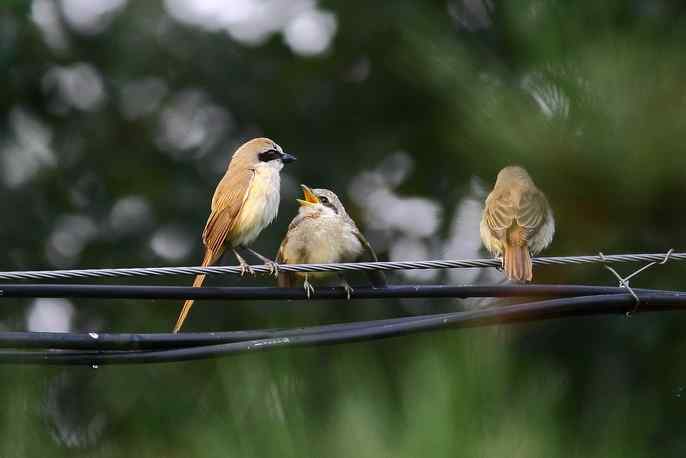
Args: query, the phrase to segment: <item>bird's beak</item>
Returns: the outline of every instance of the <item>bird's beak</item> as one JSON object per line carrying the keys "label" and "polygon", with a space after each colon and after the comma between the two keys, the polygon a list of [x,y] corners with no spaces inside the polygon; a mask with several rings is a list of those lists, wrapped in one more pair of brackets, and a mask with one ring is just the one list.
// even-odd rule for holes
{"label": "bird's beak", "polygon": [[294,162],[297,158],[293,155],[286,153],[282,153],[282,157],[281,158],[283,163],[287,163]]}
{"label": "bird's beak", "polygon": [[303,184],[301,184],[303,191],[304,196],[304,200],[300,199],[297,199],[301,206],[313,206],[320,203],[319,199],[309,187]]}

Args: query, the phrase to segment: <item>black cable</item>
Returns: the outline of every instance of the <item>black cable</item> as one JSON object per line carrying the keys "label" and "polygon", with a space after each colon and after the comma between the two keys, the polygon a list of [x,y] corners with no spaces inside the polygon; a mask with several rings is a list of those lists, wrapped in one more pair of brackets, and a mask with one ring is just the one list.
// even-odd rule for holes
{"label": "black cable", "polygon": [[[97,332],[67,333],[33,332],[0,332],[0,347],[34,349],[39,348],[97,350],[142,350],[180,348],[278,337],[299,332],[299,328],[292,329],[268,329],[239,331],[171,334],[167,333],[148,334],[138,333],[101,333]],[[415,297],[510,297],[573,297],[585,295],[614,294],[625,294],[627,290],[617,287],[570,285],[525,285],[485,286],[434,286],[416,285],[376,290],[369,288],[362,289],[373,293],[391,290],[393,294],[420,295]],[[8,297],[39,292],[49,295],[66,294],[57,297],[81,297],[86,293],[90,297],[109,297],[109,288],[98,285],[10,285]],[[256,288],[184,288],[180,289],[196,292],[207,289],[213,295],[209,298],[223,298],[225,294],[229,297],[237,298],[256,297],[252,294],[257,290],[261,299],[268,298],[292,297],[292,293],[301,294],[302,289]],[[123,286],[116,289],[122,294],[126,293],[138,298],[159,297],[160,287]],[[335,324],[307,328],[309,332],[323,332]],[[335,288],[325,288],[326,294],[344,294]],[[636,289],[637,293],[668,293],[663,291]],[[365,327],[367,322],[349,323]],[[171,287],[173,293],[179,288]],[[403,318],[392,318],[388,322]],[[161,287],[168,291],[170,287]]]}
{"label": "black cable", "polygon": [[[481,310],[396,319],[391,322],[369,322],[369,326],[359,326],[339,325],[322,332],[310,333],[307,327],[289,336],[285,336],[179,349],[127,352],[87,352],[63,350],[43,351],[0,351],[0,363],[31,364],[88,365],[176,362],[219,357],[242,353],[292,347],[318,346],[357,341],[379,339],[439,329],[473,327],[516,322],[528,322],[565,317],[624,313],[635,308],[636,302],[631,294],[611,294],[603,295],[555,299]],[[686,295],[682,293],[646,293],[641,295],[641,302],[637,312],[686,309]]]}
{"label": "black cable", "polygon": [[[0,332],[0,348],[16,348],[35,349],[39,348],[97,350],[141,350],[182,348],[288,336],[303,331],[315,333],[330,330],[341,325],[324,325],[305,328],[269,329],[220,332],[188,333],[101,333],[97,332],[67,333],[33,332]],[[456,297],[455,294],[474,294],[470,297],[573,297],[589,295],[614,294],[626,294],[625,288],[575,285],[507,285],[509,286],[459,287],[427,286],[393,287],[391,288],[405,293],[408,288],[418,294],[440,294],[440,297]],[[681,293],[642,289],[635,289],[638,294],[659,293],[677,295]],[[268,293],[289,293],[293,291],[274,288],[256,288]],[[221,295],[225,289],[232,295],[245,288],[219,288]],[[403,319],[402,317],[372,322],[379,324]],[[368,326],[369,322],[346,323],[346,325]],[[328,292],[338,293],[332,288],[327,288]],[[98,292],[107,292],[98,287]],[[365,288],[372,291],[383,291],[369,288]]]}
{"label": "black cable", "polygon": [[194,347],[263,339],[270,339],[305,334],[315,334],[340,329],[341,325],[347,328],[361,328],[404,320],[410,316],[380,320],[352,322],[294,328],[268,329],[237,331],[217,332],[165,333],[71,333],[37,332],[0,332],[0,348],[51,349],[87,350],[94,351],[130,351]]}
{"label": "black cable", "polygon": [[[205,287],[199,288],[175,286],[90,285],[86,284],[0,284],[0,298],[33,298],[37,297],[66,298],[133,299],[174,299],[178,300],[191,299],[218,300],[308,300],[304,288],[248,287]],[[456,298],[479,297],[563,297],[608,294],[621,294],[626,292],[625,288],[616,287],[573,285],[516,285],[480,286],[417,285],[399,285],[382,288],[356,287],[350,299],[412,298]],[[311,300],[324,299],[335,299],[348,300],[344,289],[340,287],[317,287]],[[647,290],[633,289],[638,292],[659,292],[656,290]]]}

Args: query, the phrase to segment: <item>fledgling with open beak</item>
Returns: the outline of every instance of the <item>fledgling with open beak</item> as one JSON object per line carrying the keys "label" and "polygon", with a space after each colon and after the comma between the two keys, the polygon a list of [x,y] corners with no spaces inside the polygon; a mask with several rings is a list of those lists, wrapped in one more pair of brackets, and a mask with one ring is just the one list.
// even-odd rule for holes
{"label": "fledgling with open beak", "polygon": [[[287,234],[282,242],[277,255],[277,263],[284,264],[352,262],[363,258],[372,261],[377,261],[378,259],[373,249],[346,211],[336,194],[327,189],[312,189],[302,184],[304,199],[297,199],[300,204],[299,212],[290,224]],[[294,287],[298,278],[302,278],[308,299],[315,290],[309,280],[310,278],[326,276],[326,273],[298,273],[281,271],[278,276],[278,285],[282,287]],[[386,287],[385,275],[379,271],[367,271],[371,283],[375,287]],[[349,299],[353,290],[348,283],[343,274],[338,273]]]}
{"label": "fledgling with open beak", "polygon": [[546,197],[536,186],[524,168],[517,166],[507,166],[499,172],[493,191],[487,197],[480,226],[480,234],[484,246],[496,257],[502,257],[504,270],[508,279],[515,282],[531,282],[533,277],[533,268],[531,256],[537,254],[549,245],[552,241],[555,229],[554,217]]}
{"label": "fledgling with open beak", "polygon": [[[201,238],[206,249],[201,266],[210,266],[220,259],[226,249],[231,249],[240,263],[242,274],[253,271],[237,250],[243,248],[271,266],[274,273],[278,273],[278,266],[272,261],[247,247],[256,239],[262,230],[276,218],[280,201],[280,173],[285,163],[294,161],[295,157],[284,152],[280,146],[268,138],[255,138],[245,143],[236,150],[230,162],[226,173],[217,186],[211,202],[211,211]],[[185,300],[174,329],[174,334],[180,330],[193,304],[194,300]],[[206,275],[197,275],[192,286],[197,287],[202,285]]]}

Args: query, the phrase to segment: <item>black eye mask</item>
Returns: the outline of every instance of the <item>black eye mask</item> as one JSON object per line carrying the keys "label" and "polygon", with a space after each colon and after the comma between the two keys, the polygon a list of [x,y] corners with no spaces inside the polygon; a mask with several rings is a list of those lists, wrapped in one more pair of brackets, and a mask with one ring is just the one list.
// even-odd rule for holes
{"label": "black eye mask", "polygon": [[336,206],[325,196],[318,196],[321,203],[323,205],[327,207],[332,209],[336,214],[338,214],[338,210]]}
{"label": "black eye mask", "polygon": [[269,150],[262,152],[258,154],[258,159],[263,162],[268,162],[272,160],[279,159],[281,159],[282,155],[283,154],[274,149],[269,149]]}

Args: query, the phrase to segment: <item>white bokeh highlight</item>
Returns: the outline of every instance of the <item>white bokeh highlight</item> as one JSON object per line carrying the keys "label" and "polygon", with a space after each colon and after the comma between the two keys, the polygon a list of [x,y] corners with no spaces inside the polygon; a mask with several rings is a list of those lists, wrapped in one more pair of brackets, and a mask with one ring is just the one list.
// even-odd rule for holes
{"label": "white bokeh highlight", "polygon": [[59,219],[54,228],[47,241],[46,254],[49,260],[54,266],[63,267],[69,266],[74,264],[79,260],[81,253],[88,243],[94,239],[98,233],[98,228],[95,222],[87,216],[74,214],[64,216]]}
{"label": "white bokeh highlight", "polygon": [[[359,174],[353,179],[349,188],[349,193],[356,205],[362,210],[365,227],[371,230],[375,240],[379,245],[388,247],[390,260],[397,261],[426,260],[433,256],[433,245],[442,220],[442,208],[435,202],[426,198],[400,195],[396,190],[409,176],[414,168],[414,161],[406,152],[397,152],[389,155],[377,168]],[[398,273],[412,280],[432,280],[439,272],[432,270],[406,270]]]}
{"label": "white bokeh highlight", "polygon": [[191,238],[180,226],[170,224],[160,227],[152,236],[150,242],[150,247],[154,254],[166,261],[173,262],[180,261],[188,257],[193,247],[193,242],[201,243],[197,238]]}
{"label": "white bokeh highlight", "polygon": [[110,212],[108,220],[109,225],[114,235],[136,234],[147,226],[152,222],[152,208],[146,199],[141,196],[135,195],[130,195],[122,198],[116,201]]}
{"label": "white bokeh highlight", "polygon": [[52,49],[56,51],[62,51],[67,49],[69,45],[67,35],[60,18],[60,11],[58,5],[52,0],[32,0],[30,17],[33,22],[39,29],[46,44]]}
{"label": "white bokeh highlight", "polygon": [[71,28],[81,33],[88,34],[95,34],[104,31],[110,24],[114,17],[126,6],[126,0],[61,0],[60,4],[63,16]]}
{"label": "white bokeh highlight", "polygon": [[47,125],[22,107],[14,107],[9,114],[10,136],[0,143],[0,176],[8,188],[17,188],[29,182],[42,168],[56,166],[57,159],[52,147],[53,132]]}
{"label": "white bokeh highlight", "polygon": [[211,102],[209,96],[203,91],[196,89],[185,89],[174,95],[164,107],[161,113],[156,140],[157,145],[165,152],[178,159],[191,156],[198,157],[205,155],[212,147],[216,145],[233,126],[233,118],[227,110]]}
{"label": "white bokeh highlight", "polygon": [[324,53],[329,49],[337,28],[336,16],[332,13],[319,8],[315,0],[235,0],[228,2],[217,0],[165,0],[165,7],[170,16],[179,22],[212,31],[223,31],[233,39],[245,45],[256,46],[263,44],[275,34],[282,34],[286,45],[296,54],[304,56],[314,56]]}
{"label": "white bokeh highlight", "polygon": [[72,328],[72,323],[75,313],[74,307],[71,302],[65,299],[55,298],[40,298],[33,301],[27,313],[27,327],[30,332],[69,332]]}
{"label": "white bokeh highlight", "polygon": [[283,31],[284,39],[287,45],[296,53],[303,56],[312,56],[324,53],[330,46],[336,32],[337,27],[337,23],[335,15],[331,13],[313,9],[304,13],[300,14],[287,24]]}
{"label": "white bokeh highlight", "polygon": [[79,62],[69,66],[56,66],[51,68],[42,79],[43,90],[47,93],[53,93],[58,99],[54,101],[58,111],[66,112],[70,107],[83,111],[95,111],[103,105],[106,99],[105,87],[100,73],[93,65],[83,62]]}

